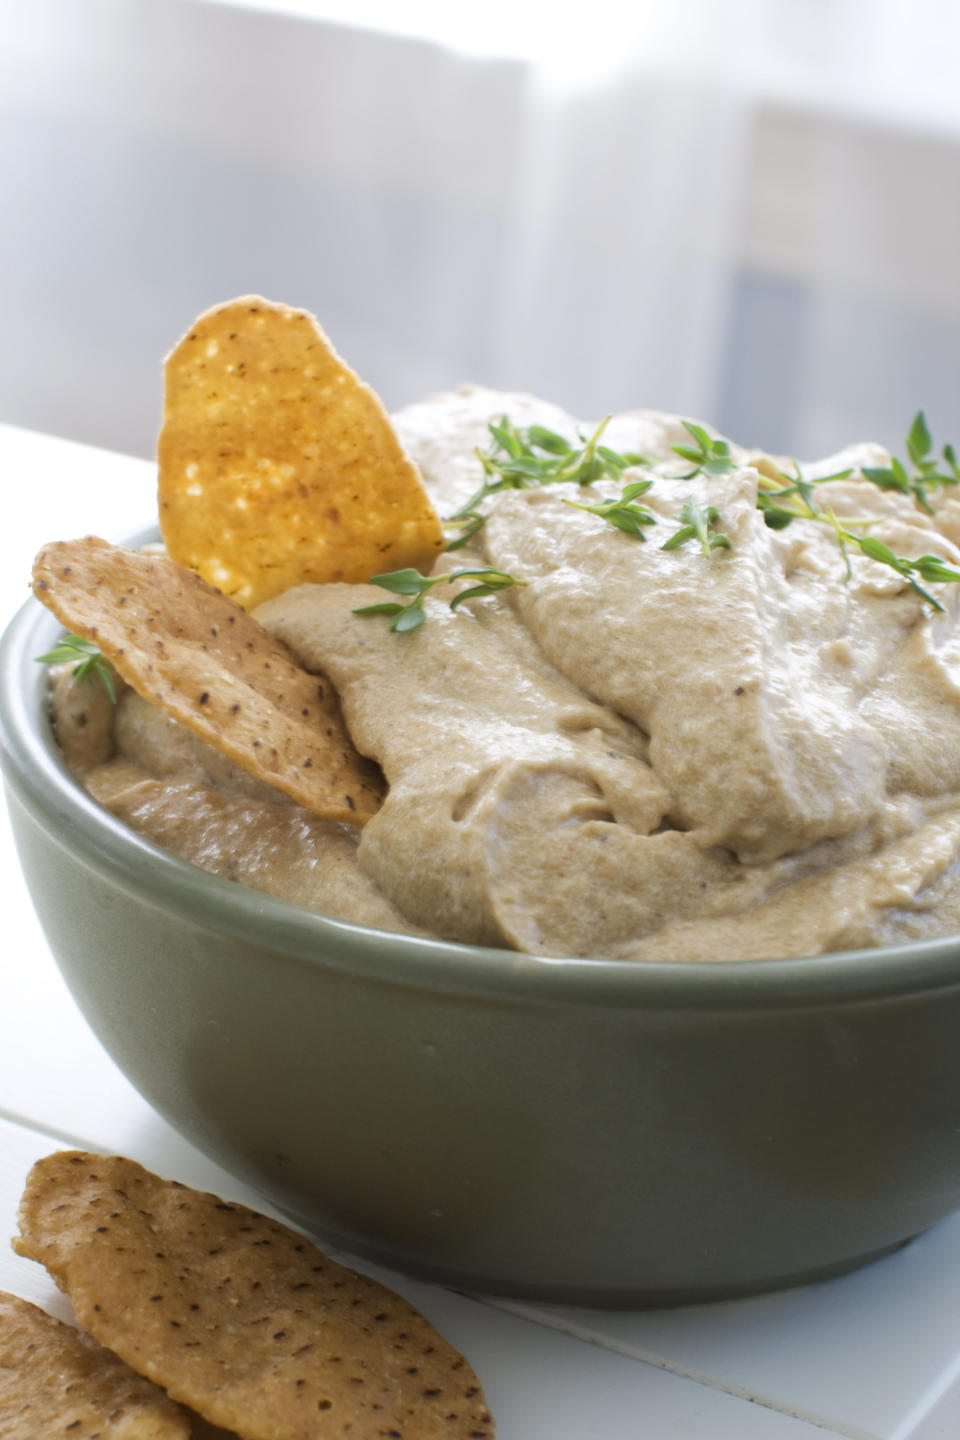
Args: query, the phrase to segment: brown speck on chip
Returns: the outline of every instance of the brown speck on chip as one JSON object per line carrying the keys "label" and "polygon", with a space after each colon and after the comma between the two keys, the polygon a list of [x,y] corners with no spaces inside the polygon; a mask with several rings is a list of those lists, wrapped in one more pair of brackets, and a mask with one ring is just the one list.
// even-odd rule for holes
{"label": "brown speck on chip", "polygon": [[61,1433],[83,1440],[188,1440],[191,1434],[189,1417],[156,1386],[91,1338],[18,1297],[0,1291],[0,1436],[7,1440],[51,1440]]}
{"label": "brown speck on chip", "polygon": [[[175,1187],[126,1159],[97,1157],[98,1181],[72,1167],[70,1153],[59,1152],[33,1166],[20,1207],[17,1253],[42,1262],[70,1297],[80,1322],[114,1351],[212,1424],[236,1431],[247,1440],[368,1440],[395,1432],[421,1440],[492,1440],[494,1433],[475,1374],[420,1313],[399,1296],[323,1257],[300,1235],[238,1204],[224,1212],[218,1197]],[[90,1200],[108,1196],[113,1206],[116,1186],[137,1191],[138,1207],[127,1201],[109,1236],[101,1236],[90,1222]],[[291,1290],[316,1272],[318,1259],[324,1276],[294,1298]],[[412,1358],[422,1355],[428,1342],[436,1358],[417,1362],[417,1376],[407,1374]],[[357,1306],[334,1305],[336,1283]],[[329,1357],[334,1349],[348,1364],[338,1368]],[[165,1259],[156,1258],[158,1240]]]}
{"label": "brown speck on chip", "polygon": [[384,555],[389,552],[389,568],[428,567],[444,548],[443,528],[422,486],[419,472],[404,452],[379,397],[339,357],[310,314],[249,295],[213,308],[199,318],[190,334],[206,342],[199,347],[180,341],[166,361],[165,415],[158,446],[160,520],[168,553],[250,607],[305,582],[363,581],[384,568]]}
{"label": "brown speck on chip", "polygon": [[[164,556],[112,546],[95,537],[47,545],[34,564],[34,591],[70,631],[96,642],[124,681],[248,772],[271,784],[324,818],[362,824],[379,809],[383,784],[375,767],[357,753],[342,722],[336,697],[328,696],[315,719],[303,719],[303,707],[316,704],[317,678],[296,666],[287,650],[234,602]],[[135,632],[147,622],[160,633],[149,659]],[[114,598],[136,582],[136,594],[122,611]],[[202,655],[198,651],[214,621],[219,632]],[[57,574],[66,555],[71,559],[71,574],[67,580]],[[269,757],[261,753],[263,733],[272,739]],[[308,770],[302,765],[305,756],[314,762]],[[218,623],[233,618],[233,627]]]}

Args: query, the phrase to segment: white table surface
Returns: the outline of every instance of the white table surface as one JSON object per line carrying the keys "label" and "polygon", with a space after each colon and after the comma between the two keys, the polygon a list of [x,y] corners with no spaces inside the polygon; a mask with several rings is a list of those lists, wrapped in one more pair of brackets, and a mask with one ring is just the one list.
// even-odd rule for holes
{"label": "white table surface", "polygon": [[[657,1312],[602,1312],[470,1297],[356,1262],[406,1295],[468,1356],[484,1385],[501,1440],[813,1440],[956,1440],[960,1435],[960,1219],[959,1214],[895,1254],[845,1278],[756,1299]],[[1,1241],[15,1230],[15,1210],[26,1171],[33,1160],[62,1143],[129,1155],[157,1172],[263,1208],[259,1197],[180,1138],[129,1085],[91,1033],[59,976],[24,888],[4,811],[0,819],[0,890],[4,936],[0,946],[0,1285],[69,1318],[69,1306],[40,1267],[17,1257]],[[149,463],[0,425],[0,616],[4,621],[26,595],[31,557],[42,542],[94,532],[115,540],[149,523],[155,514],[154,469]]]}

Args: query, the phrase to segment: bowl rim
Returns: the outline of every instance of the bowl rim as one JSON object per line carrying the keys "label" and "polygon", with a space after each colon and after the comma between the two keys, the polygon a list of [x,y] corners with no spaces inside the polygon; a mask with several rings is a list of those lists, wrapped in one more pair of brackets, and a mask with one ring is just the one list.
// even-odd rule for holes
{"label": "bowl rim", "polygon": [[[48,714],[45,670],[35,662],[64,628],[33,596],[16,612],[0,638],[0,766],[7,787],[52,839],[84,865],[158,908],[174,908],[179,916],[230,937],[319,966],[433,990],[470,993],[487,999],[623,1010],[804,1010],[876,1001],[960,984],[960,933],[905,944],[802,957],[739,961],[662,962],[542,956],[383,931],[326,916],[202,870],[136,833],[95,801],[68,770],[54,739]],[[158,538],[154,526],[125,542],[137,546]]]}

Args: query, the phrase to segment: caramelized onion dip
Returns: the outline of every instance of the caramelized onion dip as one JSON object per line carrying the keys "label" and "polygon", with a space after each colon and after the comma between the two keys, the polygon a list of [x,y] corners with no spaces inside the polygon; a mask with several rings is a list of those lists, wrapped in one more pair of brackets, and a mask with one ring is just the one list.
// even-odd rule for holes
{"label": "caramelized onion dip", "polygon": [[[848,547],[849,577],[837,530],[862,525],[898,557],[933,555],[960,566],[960,500],[947,485],[931,493],[929,515],[906,493],[870,482],[861,468],[890,465],[886,450],[864,443],[802,470],[807,480],[851,471],[816,487],[818,509],[836,521],[770,528],[757,506],[758,481],[793,466],[732,446],[729,473],[694,473],[670,448],[691,438],[676,416],[638,411],[612,417],[602,443],[647,457],[654,467],[592,486],[548,485],[502,490],[483,501],[487,520],[463,549],[440,558],[436,571],[492,565],[522,583],[450,610],[451,588],[438,585],[425,600],[426,623],[396,634],[384,616],[354,613],[389,598],[373,585],[302,585],[262,605],[255,615],[307,669],[333,680],[356,748],[380,764],[390,787],[382,808],[361,831],[316,817],[241,771],[128,689],[113,706],[101,688],[60,666],[53,679],[54,724],[68,762],[94,797],[143,835],[203,868],[327,915],[380,928],[546,955],[684,962],[803,956],[938,935],[960,928],[960,656],[956,583],[931,584],[940,612],[897,570]],[[472,386],[404,409],[394,424],[440,515],[449,516],[478,491],[491,420],[543,425],[572,439],[590,432],[554,405]],[[642,502],[656,519],[639,538],[568,502],[612,500],[629,479],[654,478]],[[730,548],[662,547],[688,500],[713,508]]]}

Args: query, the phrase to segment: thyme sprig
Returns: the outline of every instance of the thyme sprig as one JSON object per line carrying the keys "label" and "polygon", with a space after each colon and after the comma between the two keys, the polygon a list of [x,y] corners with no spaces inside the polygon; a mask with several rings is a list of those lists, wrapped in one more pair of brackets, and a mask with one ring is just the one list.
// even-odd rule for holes
{"label": "thyme sprig", "polygon": [[691,479],[701,473],[711,476],[729,474],[737,468],[731,455],[728,441],[721,439],[715,439],[701,426],[691,421],[682,421],[683,425],[695,443],[691,445],[684,444],[671,446],[672,452],[691,463],[695,469],[674,478]]}
{"label": "thyme sprig", "polygon": [[847,478],[854,473],[852,469],[847,469],[824,476],[810,479],[804,477],[798,462],[794,461],[794,476],[789,475],[782,471],[777,472],[787,484],[779,486],[765,474],[760,473],[757,501],[757,507],[763,512],[766,525],[774,529],[785,529],[794,519],[824,519],[823,514],[815,498],[815,486]]}
{"label": "thyme sprig", "polygon": [[540,485],[570,483],[588,486],[602,479],[620,479],[626,469],[652,463],[639,452],[619,452],[599,442],[611,418],[608,414],[589,436],[579,435],[579,445],[575,445],[559,433],[539,425],[519,428],[505,416],[488,426],[493,441],[486,452],[476,451],[483,470],[483,483],[467,501],[443,523],[461,532],[446,546],[449,552],[465,546],[484,524],[487,516],[478,508],[491,495],[507,489],[525,489]]}
{"label": "thyme sprig", "polygon": [[[486,453],[477,452],[483,469],[483,485],[444,524],[458,532],[447,547],[451,552],[467,544],[485,523],[482,501],[498,491],[565,482],[586,487],[601,479],[622,480],[624,471],[636,465],[653,469],[656,462],[636,452],[616,452],[600,442],[611,417],[607,416],[590,436],[578,435],[579,446],[544,426],[518,427],[506,416],[489,426],[492,444]],[[935,556],[902,557],[868,533],[856,533],[878,522],[877,515],[838,516],[819,502],[818,487],[854,475],[853,467],[814,478],[805,475],[795,460],[792,472],[777,471],[777,479],[761,472],[756,503],[769,529],[782,530],[797,520],[815,521],[833,529],[849,581],[852,577],[850,547],[897,572],[932,608],[943,612],[944,607],[922,583],[960,582],[960,573]],[[935,514],[930,495],[946,486],[960,485],[960,462],[952,443],[936,449],[923,410],[916,413],[905,441],[906,461],[893,456],[888,467],[862,467],[862,474],[881,489],[894,489],[909,497],[927,514]],[[691,442],[672,446],[671,451],[694,467],[674,479],[728,475],[738,468],[727,440],[712,437],[702,425],[684,420]],[[655,483],[650,479],[624,485],[618,498],[591,504],[567,499],[566,503],[599,516],[618,529],[644,541],[644,529],[656,523],[656,516],[635,501]],[[660,548],[669,551],[696,539],[707,557],[716,549],[732,549],[731,539],[719,528],[719,513],[714,505],[700,506],[691,498],[678,511],[679,528]],[[412,629],[423,622],[422,592],[397,592],[415,595],[410,604],[369,607],[357,613],[391,613],[393,629]],[[465,591],[453,601],[517,582],[507,579]],[[449,577],[432,577],[427,587]],[[479,576],[481,571],[455,572]]]}
{"label": "thyme sprig", "polygon": [[732,549],[732,543],[727,535],[716,529],[719,513],[716,507],[711,505],[701,508],[693,499],[688,499],[682,505],[677,517],[683,524],[660,548],[666,551],[675,549],[693,539],[697,539],[704,554],[709,557],[712,551],[719,548]]}
{"label": "thyme sprig", "polygon": [[950,569],[940,557],[924,555],[915,559],[898,556],[882,541],[868,535],[858,535],[841,528],[837,533],[846,558],[845,542],[854,543],[864,555],[891,568],[908,581],[910,586],[937,611],[944,612],[946,608],[916,579],[917,575],[929,582],[960,582],[960,571]]}
{"label": "thyme sprig", "polygon": [[66,634],[54,649],[36,658],[39,663],[65,663],[74,662],[73,677],[79,681],[96,679],[101,683],[111,702],[116,703],[117,697],[113,671],[107,659],[93,642],[74,634]]}
{"label": "thyme sprig", "polygon": [[951,444],[943,445],[940,457],[936,455],[924,412],[920,409],[914,418],[905,441],[909,464],[914,468],[912,474],[905,463],[894,455],[888,467],[863,467],[863,475],[878,487],[898,490],[912,497],[922,510],[931,515],[935,513],[930,503],[929,490],[935,491],[946,485],[960,484],[960,468],[954,448]]}
{"label": "thyme sprig", "polygon": [[460,531],[447,544],[445,548],[446,552],[453,552],[464,547],[469,544],[473,537],[483,526],[486,520],[486,515],[475,509],[458,511],[457,513],[443,521],[444,528]]}
{"label": "thyme sprig", "polygon": [[631,482],[623,488],[620,496],[609,501],[591,505],[565,499],[564,503],[573,507],[596,515],[606,520],[618,530],[644,540],[643,528],[657,523],[656,517],[646,508],[633,503],[640,495],[644,494],[651,488],[653,480]]}
{"label": "thyme sprig", "polygon": [[[884,542],[867,534],[856,534],[849,527],[875,524],[878,516],[843,516],[843,525],[831,509],[822,510],[814,495],[814,486],[846,478],[855,472],[850,469],[814,479],[804,479],[798,463],[794,461],[794,477],[778,472],[788,485],[779,488],[768,477],[761,475],[757,503],[769,528],[783,529],[795,519],[806,519],[828,524],[834,530],[845,566],[847,582],[853,578],[848,546],[852,544],[869,558],[886,565],[907,580],[911,587],[937,611],[944,612],[944,606],[918,581],[917,576],[929,582],[960,582],[960,573],[947,566],[942,559],[928,555],[913,559],[896,555]],[[862,473],[881,488],[894,488],[911,497],[928,514],[935,514],[929,503],[927,487],[960,483],[960,471],[953,445],[943,446],[942,459],[950,474],[940,470],[940,461],[932,455],[933,445],[922,409],[915,416],[906,440],[907,453],[916,473],[911,475],[903,463],[893,456],[890,468],[863,467]]]}
{"label": "thyme sprig", "polygon": [[369,582],[394,594],[413,597],[405,604],[398,602],[383,602],[352,610],[357,615],[388,615],[392,617],[388,630],[403,633],[419,628],[427,619],[423,601],[433,587],[465,578],[478,578],[481,583],[458,592],[450,601],[451,611],[468,599],[486,596],[512,586],[525,584],[506,572],[490,567],[466,568],[435,576],[424,576],[418,569],[408,568],[371,577]]}
{"label": "thyme sprig", "polygon": [[488,455],[480,457],[486,474],[495,474],[503,479],[531,481],[537,484],[574,483],[584,486],[605,478],[616,479],[629,467],[646,463],[645,458],[636,452],[620,453],[599,442],[612,417],[608,413],[590,436],[579,435],[580,445],[576,446],[558,433],[536,424],[520,431],[505,420],[489,427],[495,443]]}

